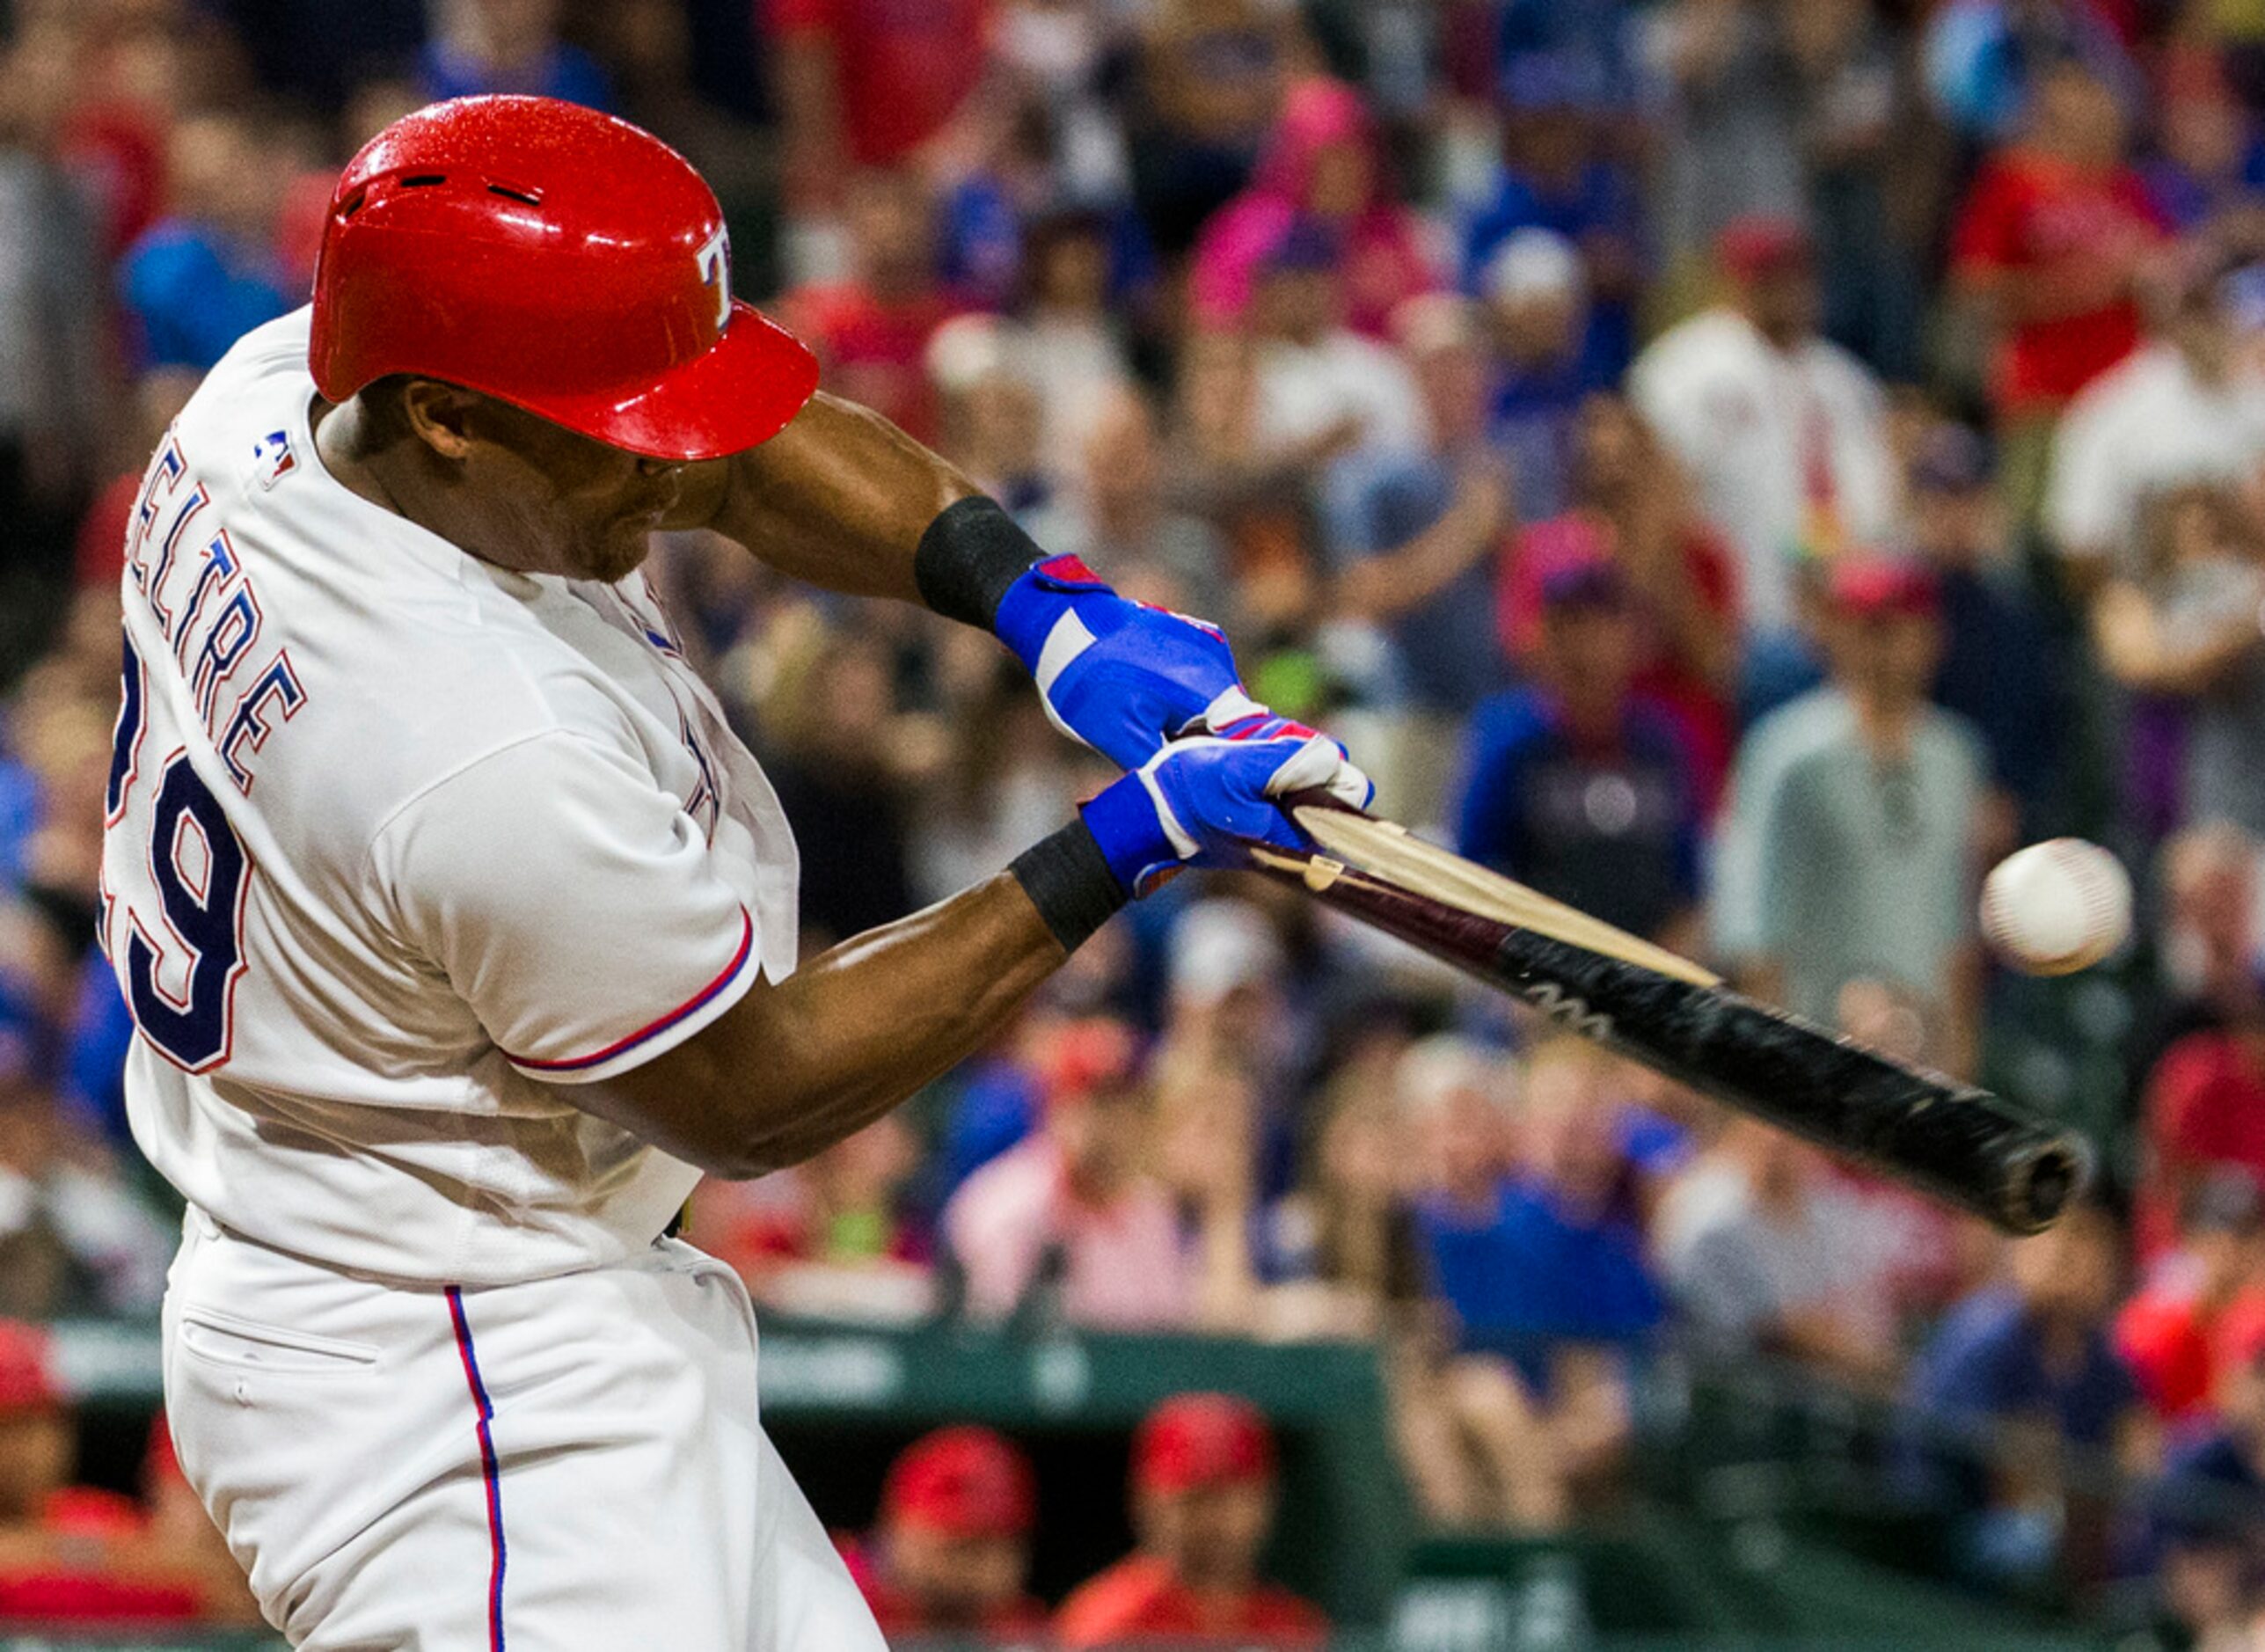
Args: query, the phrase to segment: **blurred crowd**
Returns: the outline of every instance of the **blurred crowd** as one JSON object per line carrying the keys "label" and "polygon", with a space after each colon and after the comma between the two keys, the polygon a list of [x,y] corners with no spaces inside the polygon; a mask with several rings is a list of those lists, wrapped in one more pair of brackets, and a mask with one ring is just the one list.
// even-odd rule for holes
{"label": "blurred crowd", "polygon": [[[1099,935],[1004,1040],[905,1110],[800,1169],[702,1193],[693,1226],[774,1311],[1377,1343],[1409,1485],[1442,1526],[1551,1529],[1623,1496],[1647,1364],[1779,1358],[1903,1408],[1906,1488],[1940,1506],[1950,1566],[2014,1593],[2144,1575],[2193,1643],[2224,1649],[2265,1627],[2265,7],[2234,0],[12,0],[0,9],[0,1315],[150,1312],[172,1241],[126,1129],[117,1073],[130,1029],[91,937],[117,679],[116,581],[137,477],[167,420],[235,336],[303,301],[334,171],[376,129],[427,99],[497,90],[572,97],[647,124],[706,172],[732,224],[738,284],[811,342],[832,389],[874,406],[966,468],[1050,551],[1078,553],[1125,591],[1224,625],[1258,698],[1340,733],[1380,782],[1379,808],[1545,892],[1714,962],[1750,990],[1902,1055],[2062,1107],[2050,1071],[2001,1058],[2036,990],[1996,974],[1974,935],[1978,873],[2017,844],[2076,830],[2113,846],[2140,884],[2143,936],[2072,1012],[2111,1066],[2101,1196],[2050,1236],[2011,1244],[1617,1062],[1271,888],[1185,878]],[[684,534],[660,545],[654,575],[794,821],[814,948],[988,876],[1107,777],[1056,734],[1001,648],[927,615],[797,588],[723,543]],[[936,1446],[997,1515],[1027,1502],[998,1441]],[[42,1543],[47,1502],[0,1479],[0,1575]],[[875,1597],[922,1588],[918,1539],[874,1540]],[[1192,1452],[1257,1453],[1253,1419],[1199,1409]]]}

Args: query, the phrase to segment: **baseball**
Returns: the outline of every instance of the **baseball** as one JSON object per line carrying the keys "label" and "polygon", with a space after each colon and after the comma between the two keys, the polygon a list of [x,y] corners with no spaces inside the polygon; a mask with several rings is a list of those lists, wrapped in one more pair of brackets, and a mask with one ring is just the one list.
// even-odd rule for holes
{"label": "baseball", "polygon": [[2123,943],[2131,928],[2132,891],[2129,877],[2118,861],[2103,848],[2085,840],[2064,837],[2029,845],[2007,857],[1989,874],[1983,888],[1979,922],[1990,945],[2013,967],[2031,975],[2057,976],[2080,970],[2101,961]]}

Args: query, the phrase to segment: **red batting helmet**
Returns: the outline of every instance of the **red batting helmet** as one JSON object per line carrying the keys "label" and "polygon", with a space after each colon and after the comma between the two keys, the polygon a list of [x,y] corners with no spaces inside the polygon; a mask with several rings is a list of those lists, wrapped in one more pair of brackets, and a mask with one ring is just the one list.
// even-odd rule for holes
{"label": "red batting helmet", "polygon": [[330,203],[316,274],[310,363],[319,392],[338,402],[385,374],[413,373],[476,389],[607,444],[651,457],[690,461],[745,450],[778,433],[813,393],[816,361],[793,336],[729,294],[728,246],[715,196],[684,158],[639,128],[579,106],[540,97],[493,96],[449,100],[413,112],[382,131],[347,166]]}

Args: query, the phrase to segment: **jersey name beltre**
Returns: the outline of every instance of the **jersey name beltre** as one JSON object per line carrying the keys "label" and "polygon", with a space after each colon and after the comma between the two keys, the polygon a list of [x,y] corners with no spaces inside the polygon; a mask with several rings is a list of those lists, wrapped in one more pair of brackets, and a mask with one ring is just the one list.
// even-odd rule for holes
{"label": "jersey name beltre", "polygon": [[[237,790],[248,793],[253,784],[253,761],[278,721],[289,721],[307,698],[285,648],[271,649],[258,670],[238,676],[259,647],[263,615],[255,580],[243,566],[227,528],[208,522],[213,491],[205,482],[190,475],[177,434],[169,430],[144,475],[129,521],[126,574],[190,685],[201,719]],[[278,429],[255,444],[247,468],[252,486],[271,489],[299,466],[289,433]],[[125,700],[137,701],[144,686],[131,680],[141,670],[128,631],[127,647]]]}

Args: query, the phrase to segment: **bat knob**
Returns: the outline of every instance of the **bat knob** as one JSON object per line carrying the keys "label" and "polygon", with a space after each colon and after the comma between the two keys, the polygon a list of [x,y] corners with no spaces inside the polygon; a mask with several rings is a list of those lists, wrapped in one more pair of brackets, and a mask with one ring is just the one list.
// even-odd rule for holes
{"label": "bat knob", "polygon": [[2081,1195],[2092,1178],[2093,1156],[2084,1139],[2071,1133],[2062,1131],[2028,1149],[2009,1166],[2004,1187],[2003,1224],[2016,1233],[2035,1234],[2050,1227]]}

